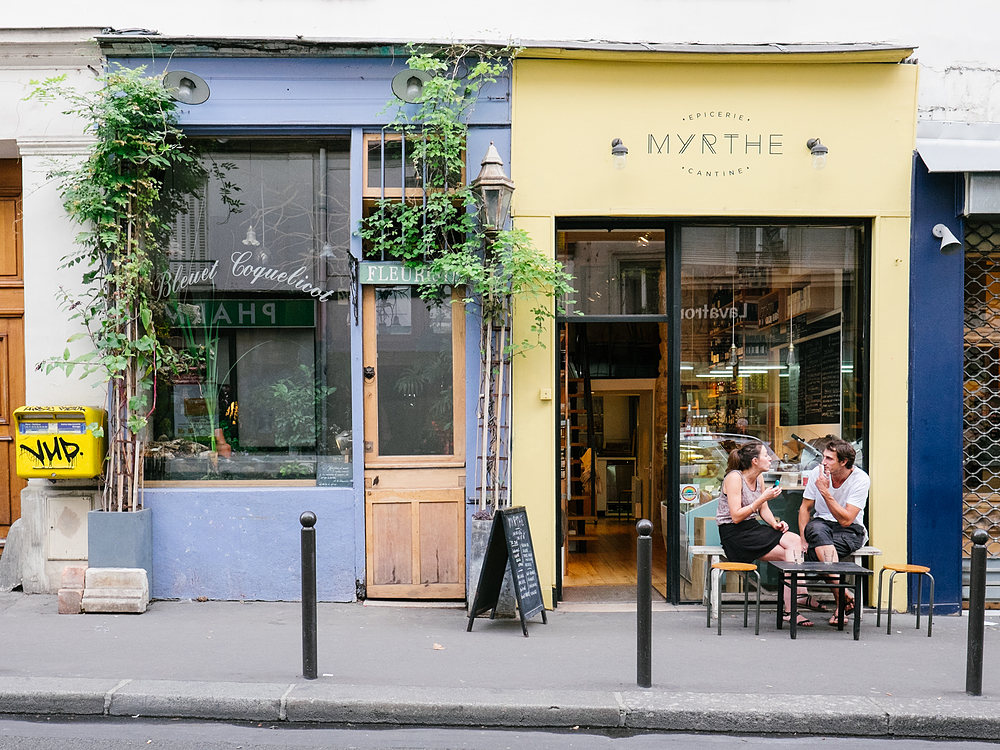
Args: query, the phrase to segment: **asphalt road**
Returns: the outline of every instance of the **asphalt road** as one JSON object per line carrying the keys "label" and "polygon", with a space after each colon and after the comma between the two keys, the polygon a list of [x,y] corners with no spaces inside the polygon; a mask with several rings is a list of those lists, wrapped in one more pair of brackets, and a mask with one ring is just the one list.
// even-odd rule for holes
{"label": "asphalt road", "polygon": [[63,717],[34,716],[0,720],[0,750],[111,750],[143,748],[174,750],[277,750],[289,748],[311,748],[365,750],[400,750],[418,748],[429,750],[607,750],[734,750],[802,750],[984,750],[994,743],[900,739],[700,735],[651,733],[626,735],[567,730],[559,732],[440,728],[371,728],[219,723],[172,720],[159,721],[118,719],[94,721]]}

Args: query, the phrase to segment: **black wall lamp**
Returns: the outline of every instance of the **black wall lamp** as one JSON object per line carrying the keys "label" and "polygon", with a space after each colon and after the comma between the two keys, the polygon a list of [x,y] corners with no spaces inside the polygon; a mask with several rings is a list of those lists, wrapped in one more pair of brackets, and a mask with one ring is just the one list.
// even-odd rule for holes
{"label": "black wall lamp", "polygon": [[616,170],[623,170],[626,166],[628,150],[620,138],[613,138],[611,145],[612,164]]}
{"label": "black wall lamp", "polygon": [[820,142],[820,138],[810,138],[806,144],[809,149],[812,156],[812,164],[815,169],[819,170],[825,168],[828,151],[828,148]]}
{"label": "black wall lamp", "polygon": [[963,244],[956,237],[944,224],[937,224],[932,229],[933,236],[941,240],[940,250],[942,254],[951,255],[959,251],[963,248]]}

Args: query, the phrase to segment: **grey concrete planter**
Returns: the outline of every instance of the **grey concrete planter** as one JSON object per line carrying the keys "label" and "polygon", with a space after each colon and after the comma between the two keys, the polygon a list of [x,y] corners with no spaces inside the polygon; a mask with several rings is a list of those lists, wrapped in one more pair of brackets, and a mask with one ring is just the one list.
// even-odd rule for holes
{"label": "grey concrete planter", "polygon": [[[469,557],[469,577],[467,583],[467,605],[470,612],[473,606],[481,572],[488,544],[493,521],[471,519],[471,547]],[[513,585],[511,570],[508,563],[496,611],[496,618],[512,618],[516,616],[516,600]]]}
{"label": "grey concrete planter", "polygon": [[143,509],[138,511],[128,512],[106,512],[100,509],[88,512],[88,567],[93,568],[142,568],[146,570],[150,590],[152,590],[153,575],[152,564],[152,509]]}

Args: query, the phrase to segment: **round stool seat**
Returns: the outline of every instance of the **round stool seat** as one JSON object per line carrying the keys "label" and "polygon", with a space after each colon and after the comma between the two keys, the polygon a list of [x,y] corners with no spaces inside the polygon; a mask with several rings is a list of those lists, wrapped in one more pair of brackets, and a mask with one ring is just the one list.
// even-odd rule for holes
{"label": "round stool seat", "polygon": [[925,566],[906,564],[886,564],[882,567],[891,571],[909,573],[930,573],[930,568]]}
{"label": "round stool seat", "polygon": [[746,563],[723,561],[712,563],[712,568],[724,571],[731,571],[736,572],[756,570],[756,565],[752,563]]}

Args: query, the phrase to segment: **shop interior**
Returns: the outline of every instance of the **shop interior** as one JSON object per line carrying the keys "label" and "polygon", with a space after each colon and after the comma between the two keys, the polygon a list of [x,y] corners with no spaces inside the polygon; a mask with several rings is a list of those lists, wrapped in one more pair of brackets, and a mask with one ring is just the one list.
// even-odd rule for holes
{"label": "shop interior", "polygon": [[[655,233],[629,230],[560,232],[560,252],[579,280],[577,307],[588,316],[587,300],[600,300],[599,316],[561,324],[560,422],[563,540],[561,552],[563,601],[635,601],[636,519],[648,518],[654,522],[654,591],[665,596],[668,562],[665,529],[677,522],[680,540],[678,562],[681,600],[701,600],[704,583],[703,562],[687,553],[691,545],[720,544],[714,519],[729,452],[744,441],[761,440],[769,449],[774,463],[766,481],[778,481],[785,492],[771,504],[773,512],[796,530],[805,474],[820,461],[824,437],[832,434],[854,442],[862,468],[861,346],[857,268],[859,227],[706,227],[682,227],[680,414],[668,416],[667,323],[648,320],[665,308],[664,247]],[[680,515],[668,514],[665,473],[670,418],[680,419]],[[630,323],[625,315],[607,323],[608,313],[644,312],[643,320]]]}

